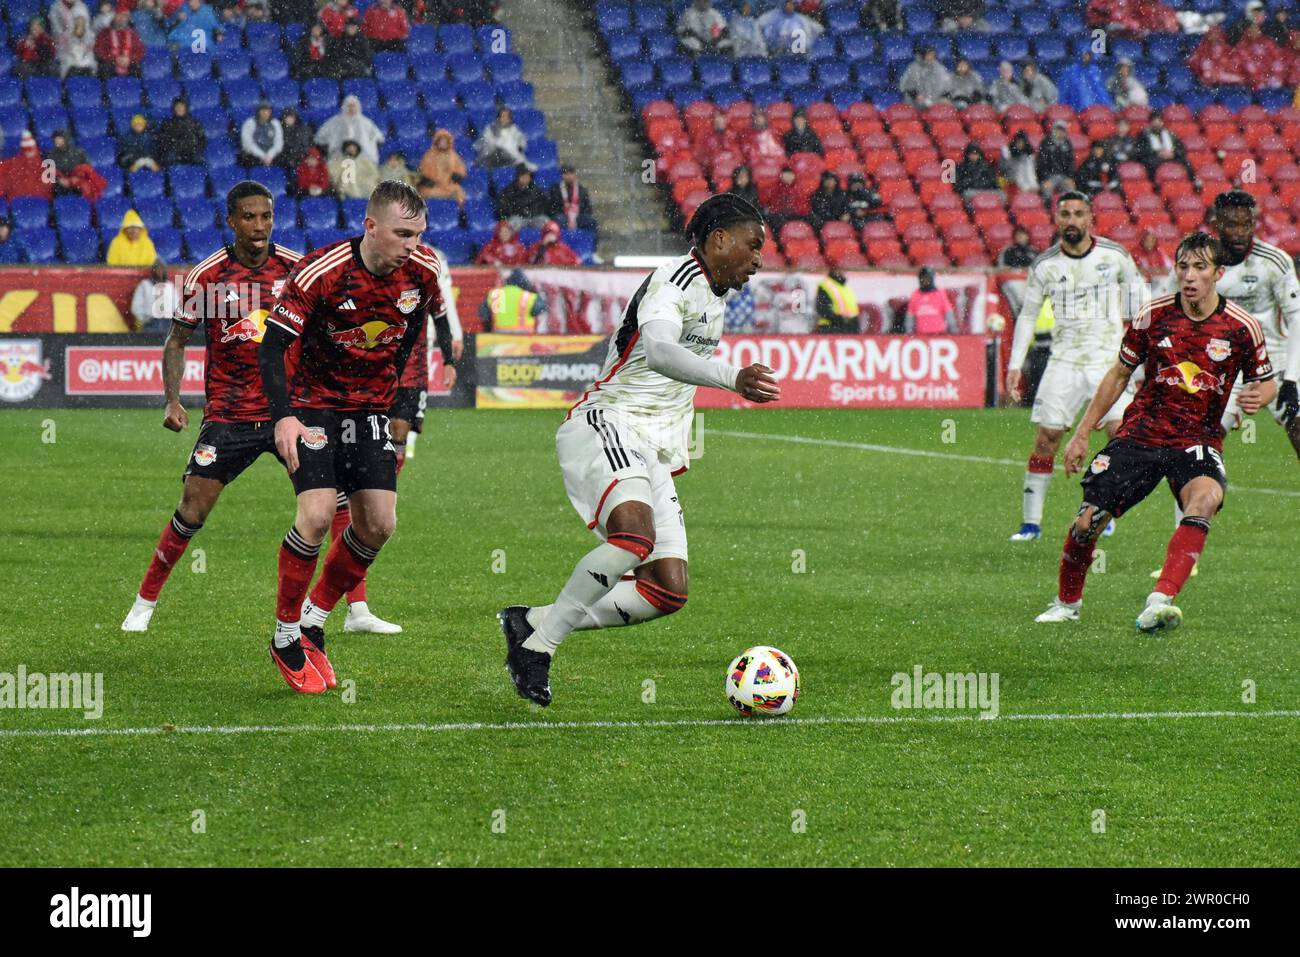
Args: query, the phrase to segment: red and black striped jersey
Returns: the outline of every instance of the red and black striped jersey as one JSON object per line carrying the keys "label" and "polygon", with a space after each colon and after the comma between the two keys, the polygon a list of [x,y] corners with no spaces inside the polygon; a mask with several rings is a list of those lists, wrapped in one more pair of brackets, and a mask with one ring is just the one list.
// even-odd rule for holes
{"label": "red and black striped jersey", "polygon": [[302,254],[273,243],[266,261],[255,269],[239,263],[232,247],[222,247],[192,268],[185,278],[174,321],[193,329],[203,322],[206,336],[205,420],[223,422],[267,420],[271,418],[258,365],[258,353],[269,311],[294,267],[303,259]]}
{"label": "red and black striped jersey", "polygon": [[438,285],[440,266],[432,250],[421,244],[403,265],[384,276],[375,275],[362,263],[359,237],[324,246],[303,258],[278,297],[268,319],[301,340],[301,354],[290,384],[290,405],[300,408],[386,411],[394,400],[397,384],[396,356],[409,322],[423,322],[428,313],[436,315],[443,311]]}
{"label": "red and black striped jersey", "polygon": [[1152,300],[1140,312],[1126,332],[1120,348],[1120,361],[1133,369],[1144,364],[1146,380],[1127,409],[1116,435],[1144,445],[1172,447],[1207,444],[1219,450],[1222,446],[1221,420],[1238,374],[1248,383],[1271,378],[1273,371],[1260,324],[1251,314],[1222,296],[1216,310],[1197,321],[1186,315],[1178,294]]}

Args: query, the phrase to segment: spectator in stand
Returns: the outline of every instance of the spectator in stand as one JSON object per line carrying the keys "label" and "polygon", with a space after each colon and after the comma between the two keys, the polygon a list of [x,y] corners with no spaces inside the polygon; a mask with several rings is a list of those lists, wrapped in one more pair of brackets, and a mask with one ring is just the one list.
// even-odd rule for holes
{"label": "spectator in stand", "polygon": [[804,110],[800,108],[793,113],[792,122],[792,128],[785,134],[783,143],[786,155],[792,155],[796,153],[811,153],[821,156],[823,152],[822,145],[816,133],[809,128],[807,118]]}
{"label": "spectator in stand", "polygon": [[528,281],[522,269],[516,268],[509,274],[504,283],[490,290],[478,308],[483,331],[510,334],[531,334],[537,332],[538,320],[548,312],[548,303]]}
{"label": "spectator in stand", "polygon": [[897,0],[867,0],[862,5],[859,16],[859,24],[862,29],[873,32],[901,31],[905,28]]}
{"label": "spectator in stand", "polygon": [[97,36],[102,31],[111,26],[115,16],[115,8],[113,0],[101,0],[96,13],[90,21],[89,26],[90,31]]}
{"label": "spectator in stand", "polygon": [[1117,170],[1120,164],[1132,161],[1137,161],[1137,139],[1131,135],[1129,120],[1122,116],[1117,119],[1114,135],[1105,141],[1107,156],[1112,166]]}
{"label": "spectator in stand", "polygon": [[134,172],[144,169],[158,171],[160,167],[156,158],[158,151],[154,136],[150,130],[147,118],[142,114],[134,114],[131,119],[129,130],[118,139],[118,165],[128,172]]}
{"label": "spectator in stand", "polygon": [[375,51],[403,51],[410,31],[410,25],[406,11],[391,0],[379,0],[367,9],[362,22],[363,32],[369,40]]}
{"label": "spectator in stand", "polygon": [[904,318],[904,331],[909,335],[955,335],[958,329],[952,305],[946,293],[936,288],[934,268],[923,266],[918,273],[918,288],[909,299]]}
{"label": "spectator in stand", "polygon": [[725,151],[729,151],[733,145],[733,137],[729,131],[726,115],[719,111],[715,111],[710,131],[701,135],[694,145],[694,155],[697,162],[706,169],[710,168],[716,156]]}
{"label": "spectator in stand", "polygon": [[137,285],[132,296],[130,311],[133,318],[135,331],[143,333],[168,333],[178,306],[177,287],[169,281],[166,261],[156,258],[150,269],[150,274]]}
{"label": "spectator in stand", "polygon": [[820,232],[826,223],[834,221],[849,222],[850,217],[847,193],[841,188],[838,176],[832,170],[825,170],[822,175],[819,187],[812,195],[809,221],[815,231]]}
{"label": "spectator in stand", "polygon": [[773,232],[778,232],[785,223],[806,218],[810,211],[810,197],[801,193],[792,167],[786,165],[781,171],[778,179],[771,189],[764,210]]}
{"label": "spectator in stand", "polygon": [[94,54],[94,34],[89,30],[87,19],[78,16],[71,32],[62,36],[56,43],[56,56],[58,61],[60,76],[65,79],[71,76],[94,76],[96,72],[96,62]]}
{"label": "spectator in stand", "polygon": [[548,212],[551,218],[561,223],[563,228],[597,231],[598,226],[594,216],[589,190],[579,183],[575,168],[568,163],[561,167],[561,181],[548,191]]}
{"label": "spectator in stand", "polygon": [[1242,37],[1232,49],[1235,61],[1240,64],[1248,85],[1255,89],[1279,88],[1284,85],[1290,64],[1288,52],[1279,47],[1262,31],[1260,24],[1253,22],[1247,25]]}
{"label": "spectator in stand", "polygon": [[1266,25],[1267,15],[1265,3],[1260,0],[1248,0],[1243,9],[1243,15],[1228,28],[1227,34],[1228,42],[1234,46],[1238,43],[1252,26],[1261,29]]}
{"label": "spectator in stand", "polygon": [[499,218],[507,221],[516,230],[526,227],[541,228],[549,219],[547,213],[549,204],[546,195],[533,180],[533,172],[525,164],[519,164],[516,168],[514,181],[501,191],[496,204],[496,211]]}
{"label": "spectator in stand", "polygon": [[243,11],[246,23],[267,23],[272,22],[269,6],[269,0],[244,0]]}
{"label": "spectator in stand", "polygon": [[1004,60],[999,63],[998,76],[990,87],[989,98],[994,108],[1001,112],[1014,105],[1029,105],[1029,99],[1025,94],[1019,82],[1015,79],[1013,65],[1008,61]]}
{"label": "spectator in stand", "polygon": [[205,164],[206,134],[201,123],[189,113],[187,101],[181,96],[172,100],[172,115],[161,123],[157,135],[158,158],[162,166],[182,164]]}
{"label": "spectator in stand", "polygon": [[1174,264],[1167,251],[1162,248],[1152,228],[1145,228],[1139,239],[1138,248],[1134,253],[1134,261],[1145,278],[1150,282],[1164,282],[1172,272]]}
{"label": "spectator in stand", "polygon": [[1058,102],[1058,92],[1054,83],[1039,71],[1037,66],[1033,61],[1028,61],[1022,65],[1021,80],[1021,89],[1029,104],[1035,111],[1041,112],[1048,107]]}
{"label": "spectator in stand", "polygon": [[745,165],[734,167],[731,177],[732,182],[728,191],[746,200],[756,207],[760,206],[757,190],[752,177],[752,173],[749,167]]}
{"label": "spectator in stand", "polygon": [[159,9],[158,0],[137,0],[135,7],[130,16],[131,24],[146,48],[158,48],[167,46],[167,31],[165,21]]}
{"label": "spectator in stand", "polygon": [[728,35],[731,41],[731,54],[737,58],[746,57],[767,58],[769,54],[766,42],[753,11],[753,4],[746,0],[741,5],[739,10],[732,18],[728,26]]}
{"label": "spectator in stand", "polygon": [[359,24],[355,21],[350,21],[346,24],[342,37],[328,39],[324,64],[324,75],[341,80],[365,78],[371,76],[373,53],[370,41],[361,33]]}
{"label": "spectator in stand", "polygon": [[405,154],[398,150],[390,153],[380,168],[380,180],[394,180],[405,183],[413,188],[417,188],[420,181],[420,174],[408,167]]}
{"label": "spectator in stand", "polygon": [[997,172],[993,165],[988,161],[980,147],[974,143],[969,143],[966,148],[961,162],[956,165],[954,189],[968,201],[974,194],[982,192],[997,192],[1005,201],[1005,195],[1000,188]]}
{"label": "spectator in stand", "polygon": [[1034,149],[1025,130],[1020,129],[1002,149],[1001,172],[1006,181],[1017,190],[1036,192],[1039,188]]}
{"label": "spectator in stand", "polygon": [[1244,64],[1237,60],[1238,55],[1222,27],[1214,26],[1209,29],[1187,60],[1187,64],[1200,81],[1203,86],[1212,87],[1223,84],[1245,84],[1248,80]]}
{"label": "spectator in stand", "polygon": [[1146,167],[1150,175],[1154,176],[1157,168],[1164,162],[1175,162],[1187,169],[1189,176],[1194,178],[1194,172],[1187,161],[1183,145],[1176,135],[1164,126],[1162,115],[1157,111],[1150,116],[1147,127],[1137,136],[1133,159]]}
{"label": "spectator in stand", "polygon": [[241,126],[240,139],[241,150],[240,163],[244,166],[270,166],[275,165],[284,148],[284,139],[282,125],[274,116],[273,109],[270,103],[263,101],[258,106],[254,115],[246,119]]}
{"label": "spectator in stand", "polygon": [[151,267],[158,258],[154,245],[142,220],[134,209],[130,209],[124,214],[119,232],[110,243],[106,255],[106,264],[112,266]]}
{"label": "spectator in stand", "polygon": [[48,29],[56,45],[60,38],[71,33],[78,17],[84,18],[89,24],[91,17],[90,11],[83,0],[55,0],[49,8],[48,21]]}
{"label": "spectator in stand", "polygon": [[868,222],[886,220],[890,218],[877,189],[868,186],[863,175],[859,173],[851,173],[849,179],[847,201],[851,224],[855,229],[859,229]]}
{"label": "spectator in stand", "polygon": [[343,145],[342,154],[328,163],[331,184],[335,192],[342,198],[367,199],[379,183],[379,171],[377,165],[362,154],[360,144],[354,141],[346,141]]}
{"label": "spectator in stand", "polygon": [[139,76],[141,71],[140,65],[145,53],[144,45],[136,31],[130,25],[129,15],[123,11],[115,14],[110,26],[97,35],[94,45],[94,52],[99,64],[99,72],[102,77],[119,76]]}
{"label": "spectator in stand", "polygon": [[693,55],[704,53],[715,53],[727,50],[730,46],[730,39],[727,33],[727,23],[724,17],[711,6],[710,0],[693,0],[693,4],[677,17],[676,34],[679,42],[685,51]]}
{"label": "spectator in stand", "polygon": [[55,130],[52,136],[52,146],[47,158],[54,163],[56,178],[54,186],[54,195],[81,195],[81,191],[70,178],[77,167],[90,164],[86,152],[74,144],[67,130]]}
{"label": "spectator in stand", "polygon": [[359,22],[359,15],[351,0],[330,0],[320,9],[319,18],[330,36],[337,39],[344,35],[346,25],[350,22]]}
{"label": "spectator in stand", "polygon": [[784,147],[769,126],[765,109],[755,109],[751,116],[751,128],[741,137],[741,147],[746,159],[752,162],[761,159],[786,159],[786,153]]}
{"label": "spectator in stand", "polygon": [[30,196],[50,200],[53,195],[53,183],[46,174],[46,168],[37,143],[29,130],[24,130],[21,135],[18,153],[8,159],[0,160],[0,198],[10,201],[17,197]]}
{"label": "spectator in stand", "polygon": [[482,247],[475,259],[475,264],[486,265],[514,266],[527,264],[527,250],[518,240],[516,231],[509,222],[502,220],[497,225],[493,238]]}
{"label": "spectator in stand", "polygon": [[1106,87],[1113,101],[1114,107],[1121,110],[1131,105],[1144,106],[1148,105],[1148,95],[1146,89],[1133,74],[1133,64],[1129,58],[1121,58],[1115,71],[1107,82]]}
{"label": "spectator in stand", "polygon": [[1086,48],[1080,55],[1078,60],[1065,68],[1060,77],[1058,86],[1059,102],[1079,111],[1093,105],[1100,105],[1109,108],[1113,107],[1112,97],[1102,71],[1094,61],[1092,51]]}
{"label": "spectator in stand", "polygon": [[785,0],[780,7],[760,16],[757,21],[771,55],[807,55],[817,38],[823,33],[825,28],[811,18],[796,11],[795,0]]}
{"label": "spectator in stand", "polygon": [[1041,141],[1036,162],[1036,173],[1044,196],[1050,196],[1059,190],[1067,190],[1074,189],[1075,164],[1073,147],[1068,136],[1068,125],[1063,119],[1053,123],[1050,135]]}
{"label": "spectator in stand", "polygon": [[1106,154],[1105,145],[1100,141],[1095,141],[1091,145],[1089,154],[1079,166],[1075,178],[1078,187],[1094,197],[1102,191],[1118,189],[1119,183]]}
{"label": "spectator in stand", "polygon": [[300,79],[310,79],[326,76],[326,62],[328,34],[324,25],[317,20],[298,42],[296,54],[293,60],[294,74]]}
{"label": "spectator in stand", "polygon": [[983,101],[987,98],[984,81],[980,75],[972,69],[968,60],[964,57],[959,57],[956,62],[954,71],[951,76],[948,97],[958,109],[964,109],[971,104]]}
{"label": "spectator in stand", "polygon": [[200,40],[198,34],[202,34],[201,41],[204,49],[210,49],[215,41],[215,34],[220,24],[219,19],[210,6],[201,0],[187,0],[186,4],[177,9],[171,30],[168,35],[168,44],[178,49],[187,50],[195,49]]}
{"label": "spectator in stand", "polygon": [[581,257],[562,240],[560,224],[549,220],[543,227],[540,239],[527,250],[527,259],[530,264],[553,266],[577,266],[582,264]]}
{"label": "spectator in stand", "polygon": [[360,145],[362,154],[373,162],[378,163],[378,146],[384,142],[385,137],[378,127],[362,110],[359,97],[350,94],[343,99],[340,111],[326,121],[317,132],[314,143],[325,147],[327,159],[333,159],[342,152],[343,143],[349,140],[355,141]]}
{"label": "spectator in stand", "polygon": [[15,60],[12,68],[14,76],[22,78],[51,75],[55,72],[55,45],[51,34],[46,31],[42,17],[32,17],[28,23],[28,31],[15,46]]}
{"label": "spectator in stand", "polygon": [[430,147],[423,156],[419,165],[420,178],[418,190],[423,198],[451,198],[463,207],[466,195],[461,184],[468,174],[466,166],[455,148],[453,135],[448,129],[440,128],[434,132]]}
{"label": "spectator in stand", "polygon": [[496,119],[484,130],[475,145],[477,160],[480,165],[490,168],[523,164],[531,170],[536,169],[535,164],[529,163],[526,157],[527,137],[519,127],[514,124],[511,110],[502,106],[497,113]]}
{"label": "spectator in stand", "polygon": [[292,107],[285,107],[282,111],[280,118],[284,147],[278,158],[278,163],[291,177],[295,174],[298,167],[306,156],[308,151],[312,147],[314,132],[310,125],[300,118],[296,109]]}
{"label": "spectator in stand", "polygon": [[899,86],[907,101],[917,107],[926,108],[948,98],[951,88],[951,74],[938,60],[935,48],[931,46],[925,46],[920,49],[901,77]]}
{"label": "spectator in stand", "polygon": [[246,23],[246,18],[243,11],[238,7],[231,6],[220,10],[220,21],[216,32],[223,37],[231,33],[238,35],[243,29]]}
{"label": "spectator in stand", "polygon": [[1286,6],[1279,5],[1272,12],[1272,17],[1262,26],[1262,32],[1278,45],[1282,47],[1290,46],[1291,29],[1289,23],[1289,12]]}
{"label": "spectator in stand", "polygon": [[989,26],[983,17],[986,5],[982,0],[940,0],[936,6],[936,14],[940,20],[940,29],[946,32],[989,32]]}
{"label": "spectator in stand", "polygon": [[19,242],[12,235],[12,226],[9,220],[5,218],[0,218],[0,265],[7,265],[20,264],[26,261],[26,254]]}
{"label": "spectator in stand", "polygon": [[333,194],[329,171],[320,147],[311,146],[296,170],[295,180],[298,196],[319,196]]}
{"label": "spectator in stand", "polygon": [[1017,226],[1014,231],[1012,244],[1002,250],[997,259],[995,265],[1001,268],[1012,269],[1027,269],[1036,257],[1038,252],[1031,245],[1028,231],[1023,227]]}

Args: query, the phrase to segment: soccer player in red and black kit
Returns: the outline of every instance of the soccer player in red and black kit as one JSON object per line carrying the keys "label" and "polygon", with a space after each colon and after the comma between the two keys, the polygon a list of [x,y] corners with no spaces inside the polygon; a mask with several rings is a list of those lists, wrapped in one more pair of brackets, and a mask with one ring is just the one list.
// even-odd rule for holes
{"label": "soccer player in red and black kit", "polygon": [[146,631],[161,591],[172,569],[213,508],[223,490],[263,453],[276,454],[271,418],[258,369],[258,350],[270,305],[302,254],[272,243],[273,201],[271,192],[258,182],[242,181],[226,194],[227,222],[234,233],[234,244],[216,251],[194,267],[185,278],[180,304],[164,347],[163,368],[166,407],[163,426],[178,433],[188,427],[188,415],[180,399],[185,347],[196,327],[203,323],[206,339],[206,406],[198,437],[183,476],[183,497],[160,539],[133,606],[122,625],[123,631]]}
{"label": "soccer player in red and black kit", "polygon": [[1094,457],[1083,482],[1083,504],[1066,537],[1060,565],[1058,596],[1037,622],[1078,620],[1085,579],[1099,534],[1112,517],[1121,517],[1166,478],[1185,515],[1170,541],[1159,580],[1137,620],[1138,630],[1149,633],[1178,626],[1183,612],[1172,604],[1202,552],[1212,519],[1222,506],[1227,482],[1222,456],[1222,416],[1238,373],[1245,385],[1238,398],[1242,412],[1253,414],[1273,400],[1277,388],[1262,329],[1253,315],[1218,294],[1215,283],[1224,273],[1220,242],[1206,233],[1194,233],[1181,240],[1175,255],[1176,294],[1154,299],[1142,309],[1123,337],[1118,362],[1106,373],[1064,455],[1067,474],[1078,473],[1087,454],[1089,433],[1121,394],[1135,368],[1144,365],[1146,380],[1127,410],[1114,439]]}
{"label": "soccer player in red and black kit", "polygon": [[[258,358],[275,432],[276,448],[284,459],[297,493],[297,516],[280,549],[275,633],[270,646],[271,656],[289,686],[303,693],[319,693],[337,683],[325,651],[323,623],[340,597],[356,585],[394,530],[396,521],[396,453],[389,430],[389,414],[401,375],[422,328],[424,315],[442,313],[438,263],[419,239],[426,226],[425,203],[408,184],[385,180],[370,195],[362,236],[327,245],[304,258],[286,284],[271,311]],[[320,578],[304,602],[321,545],[335,512],[337,489],[349,497],[352,523],[332,542]],[[291,380],[286,376],[285,353],[298,340],[302,348]]]}

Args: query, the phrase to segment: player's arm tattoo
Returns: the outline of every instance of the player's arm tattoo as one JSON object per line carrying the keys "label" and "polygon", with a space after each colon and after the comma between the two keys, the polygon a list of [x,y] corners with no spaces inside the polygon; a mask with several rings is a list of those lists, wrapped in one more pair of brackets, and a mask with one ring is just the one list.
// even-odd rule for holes
{"label": "player's arm tattoo", "polygon": [[184,369],[184,349],[193,333],[193,328],[177,322],[173,322],[163,349],[163,372],[165,401],[170,402],[180,402],[180,387]]}

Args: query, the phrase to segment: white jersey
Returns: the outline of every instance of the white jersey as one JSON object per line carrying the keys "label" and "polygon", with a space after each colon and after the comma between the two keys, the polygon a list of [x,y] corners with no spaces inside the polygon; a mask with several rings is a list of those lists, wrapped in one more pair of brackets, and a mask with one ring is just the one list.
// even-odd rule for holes
{"label": "white jersey", "polygon": [[610,338],[606,359],[600,375],[570,412],[569,417],[591,408],[602,408],[659,453],[662,461],[676,469],[686,466],[696,386],[663,375],[648,368],[640,332],[641,325],[654,321],[669,321],[680,330],[678,344],[703,359],[710,359],[719,343],[725,315],[724,294],[715,293],[702,262],[692,253],[662,265],[647,277],[625,308],[619,329]]}
{"label": "white jersey", "polygon": [[1267,350],[1275,369],[1280,373],[1284,370],[1287,359],[1288,333],[1300,327],[1300,286],[1291,257],[1279,247],[1254,239],[1243,262],[1225,268],[1225,273],[1216,285],[1219,293],[1254,316],[1263,330]]}
{"label": "white jersey", "polygon": [[1102,237],[1096,237],[1087,252],[1078,256],[1066,252],[1058,242],[1033,261],[1029,268],[1024,300],[1018,317],[1010,368],[1022,368],[1032,340],[1032,330],[1045,298],[1051,298],[1055,320],[1052,332],[1051,357],[1052,362],[1081,366],[1111,365],[1115,360],[1123,334],[1123,324],[1141,303],[1129,301],[1145,289],[1145,283],[1132,257],[1123,246]]}

